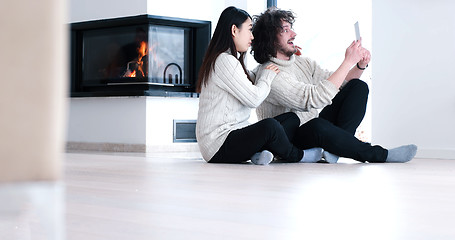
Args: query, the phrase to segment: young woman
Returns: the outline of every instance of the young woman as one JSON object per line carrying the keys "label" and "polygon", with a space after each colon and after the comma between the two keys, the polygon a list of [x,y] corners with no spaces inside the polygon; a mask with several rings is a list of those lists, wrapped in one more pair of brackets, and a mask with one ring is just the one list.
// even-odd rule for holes
{"label": "young woman", "polygon": [[273,160],[275,154],[285,161],[292,162],[315,162],[321,159],[322,149],[300,150],[291,144],[290,140],[300,123],[295,113],[286,113],[273,118],[265,119],[251,125],[248,122],[252,108],[258,107],[270,92],[270,84],[280,70],[274,65],[268,65],[259,77],[247,70],[244,63],[245,53],[250,46],[253,39],[252,30],[252,18],[246,11],[233,7],[228,7],[222,12],[207,50],[200,70],[197,88],[200,93],[198,118],[196,128],[196,134],[200,150],[204,159],[210,163],[240,163],[250,160],[255,164],[263,165],[268,164]]}

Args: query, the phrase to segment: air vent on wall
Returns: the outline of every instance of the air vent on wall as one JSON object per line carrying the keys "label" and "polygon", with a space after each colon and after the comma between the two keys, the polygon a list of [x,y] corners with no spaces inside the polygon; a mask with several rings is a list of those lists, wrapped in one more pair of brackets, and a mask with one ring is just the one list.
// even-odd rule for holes
{"label": "air vent on wall", "polygon": [[196,137],[196,131],[195,133],[196,127],[196,120],[173,120],[173,142],[197,142]]}

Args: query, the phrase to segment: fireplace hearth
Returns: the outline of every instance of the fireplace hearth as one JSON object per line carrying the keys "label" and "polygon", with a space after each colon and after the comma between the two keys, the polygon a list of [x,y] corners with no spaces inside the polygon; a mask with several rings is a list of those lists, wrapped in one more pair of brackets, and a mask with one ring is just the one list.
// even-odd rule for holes
{"label": "fireplace hearth", "polygon": [[211,22],[205,21],[148,15],[137,16],[75,23],[71,24],[71,97],[125,96],[177,96],[196,97],[195,85],[199,68],[207,46],[210,40],[211,28]]}

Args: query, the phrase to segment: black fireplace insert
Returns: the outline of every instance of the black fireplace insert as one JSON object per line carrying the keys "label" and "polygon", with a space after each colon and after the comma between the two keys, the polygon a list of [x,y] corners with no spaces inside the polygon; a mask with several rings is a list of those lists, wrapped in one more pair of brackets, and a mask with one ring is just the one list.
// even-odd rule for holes
{"label": "black fireplace insert", "polygon": [[211,22],[205,21],[148,15],[137,16],[75,23],[71,24],[71,97],[123,96],[179,96],[194,97],[198,71],[210,39],[211,29]]}

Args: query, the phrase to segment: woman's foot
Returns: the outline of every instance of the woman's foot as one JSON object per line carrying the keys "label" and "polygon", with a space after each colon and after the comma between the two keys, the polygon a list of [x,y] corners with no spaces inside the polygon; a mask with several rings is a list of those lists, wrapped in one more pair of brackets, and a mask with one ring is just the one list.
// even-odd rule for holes
{"label": "woman's foot", "polygon": [[262,152],[259,152],[255,154],[251,157],[251,162],[252,162],[256,165],[268,165],[273,160],[274,156],[271,152],[267,150],[263,150]]}
{"label": "woman's foot", "polygon": [[321,160],[322,156],[323,150],[322,148],[313,148],[309,149],[303,150],[304,154],[302,160],[301,158],[300,162],[309,163],[315,163]]}

